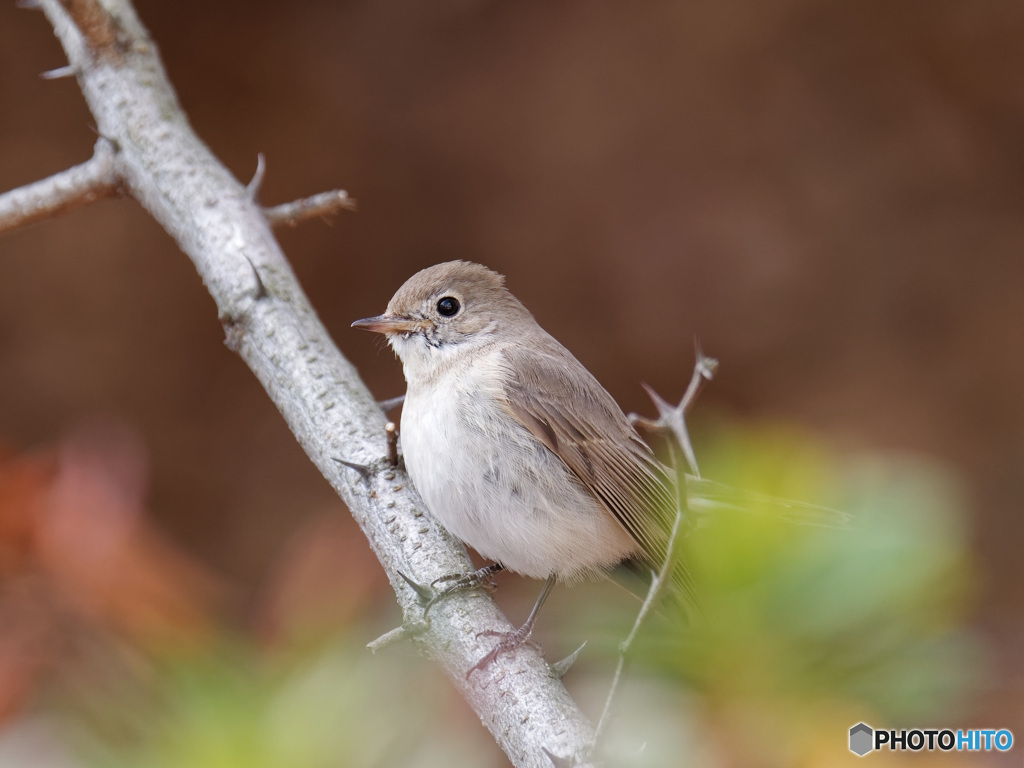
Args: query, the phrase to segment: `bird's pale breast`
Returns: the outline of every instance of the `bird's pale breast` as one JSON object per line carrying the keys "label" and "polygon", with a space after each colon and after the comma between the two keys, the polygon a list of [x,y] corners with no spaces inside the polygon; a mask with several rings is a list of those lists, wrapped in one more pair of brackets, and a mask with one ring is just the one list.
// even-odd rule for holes
{"label": "bird's pale breast", "polygon": [[539,579],[555,574],[565,579],[581,578],[610,567],[635,551],[635,544],[604,506],[581,484],[563,462],[524,428],[503,405],[499,365],[491,365],[485,355],[466,365],[454,366],[429,382],[410,387],[403,412],[401,435],[403,451],[409,474],[431,513],[453,534],[484,555],[519,573]]}

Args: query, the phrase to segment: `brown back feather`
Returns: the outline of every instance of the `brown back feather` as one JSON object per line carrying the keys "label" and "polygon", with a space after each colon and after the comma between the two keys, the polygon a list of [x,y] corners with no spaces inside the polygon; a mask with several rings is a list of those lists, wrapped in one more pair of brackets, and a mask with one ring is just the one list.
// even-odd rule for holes
{"label": "brown back feather", "polygon": [[[544,343],[528,347],[512,347],[502,351],[508,366],[505,395],[510,413],[537,439],[562,460],[581,482],[619,522],[638,545],[649,565],[659,568],[664,561],[669,537],[677,514],[677,492],[672,476],[638,435],[611,396],[583,366],[553,338],[545,334]],[[688,600],[693,601],[692,583],[683,565],[677,563],[673,571],[673,580]]]}

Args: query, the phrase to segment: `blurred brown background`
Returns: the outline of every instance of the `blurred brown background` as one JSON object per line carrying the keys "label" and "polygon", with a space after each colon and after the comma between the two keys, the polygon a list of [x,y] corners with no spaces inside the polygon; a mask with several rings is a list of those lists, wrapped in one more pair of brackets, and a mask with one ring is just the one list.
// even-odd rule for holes
{"label": "blurred brown background", "polygon": [[[747,420],[790,420],[846,447],[919,451],[946,461],[966,481],[985,590],[977,621],[992,638],[999,683],[987,696],[992,712],[1021,701],[1024,579],[1019,567],[1024,475],[1024,5],[1016,0],[697,2],[215,2],[137,2],[196,130],[240,179],[248,180],[262,151],[269,165],[261,199],[269,205],[340,185],[358,199],[361,211],[279,233],[283,245],[326,325],[380,398],[402,392],[401,368],[375,340],[348,327],[351,320],[378,312],[411,272],[449,257],[478,260],[506,274],[510,288],[605,384],[626,410],[649,411],[640,380],[675,398],[689,377],[694,334],[723,365],[701,407]],[[214,308],[187,259],[134,201],[103,203],[0,240],[0,439],[17,452],[51,444],[83,420],[112,415],[138,430],[150,456],[149,506],[167,535],[233,587],[240,617],[308,522],[340,507],[243,364],[224,347]],[[44,82],[37,75],[66,62],[45,18],[4,1],[0,6],[0,189],[13,188],[87,159],[96,136],[74,81]]]}

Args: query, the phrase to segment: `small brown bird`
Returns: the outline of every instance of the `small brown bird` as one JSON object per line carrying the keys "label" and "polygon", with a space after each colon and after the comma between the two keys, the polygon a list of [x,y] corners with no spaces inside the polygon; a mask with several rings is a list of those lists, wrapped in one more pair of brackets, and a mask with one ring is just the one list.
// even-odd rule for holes
{"label": "small brown bird", "polygon": [[[658,461],[609,394],[573,355],[539,326],[528,310],[504,287],[504,277],[479,264],[455,261],[432,266],[412,276],[395,294],[383,315],[356,321],[353,326],[384,334],[403,364],[408,388],[401,421],[401,439],[407,470],[430,512],[456,537],[510,571],[548,581],[525,626],[505,645],[512,647],[528,638],[536,613],[557,578],[569,582],[603,573],[631,557],[655,569],[662,564],[681,500],[672,473]],[[688,592],[686,573],[678,566],[673,577],[684,593]]]}

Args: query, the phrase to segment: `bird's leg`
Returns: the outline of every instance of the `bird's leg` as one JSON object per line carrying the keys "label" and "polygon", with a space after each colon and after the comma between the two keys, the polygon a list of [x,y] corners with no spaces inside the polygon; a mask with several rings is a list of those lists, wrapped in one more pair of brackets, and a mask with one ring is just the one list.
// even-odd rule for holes
{"label": "bird's leg", "polygon": [[478,633],[477,637],[489,636],[502,638],[497,645],[473,667],[466,673],[467,680],[473,671],[482,670],[500,656],[513,650],[530,641],[531,636],[539,611],[549,595],[555,583],[556,577],[553,575],[548,577],[531,611],[524,624],[516,630],[509,632],[504,632],[489,630]]}

